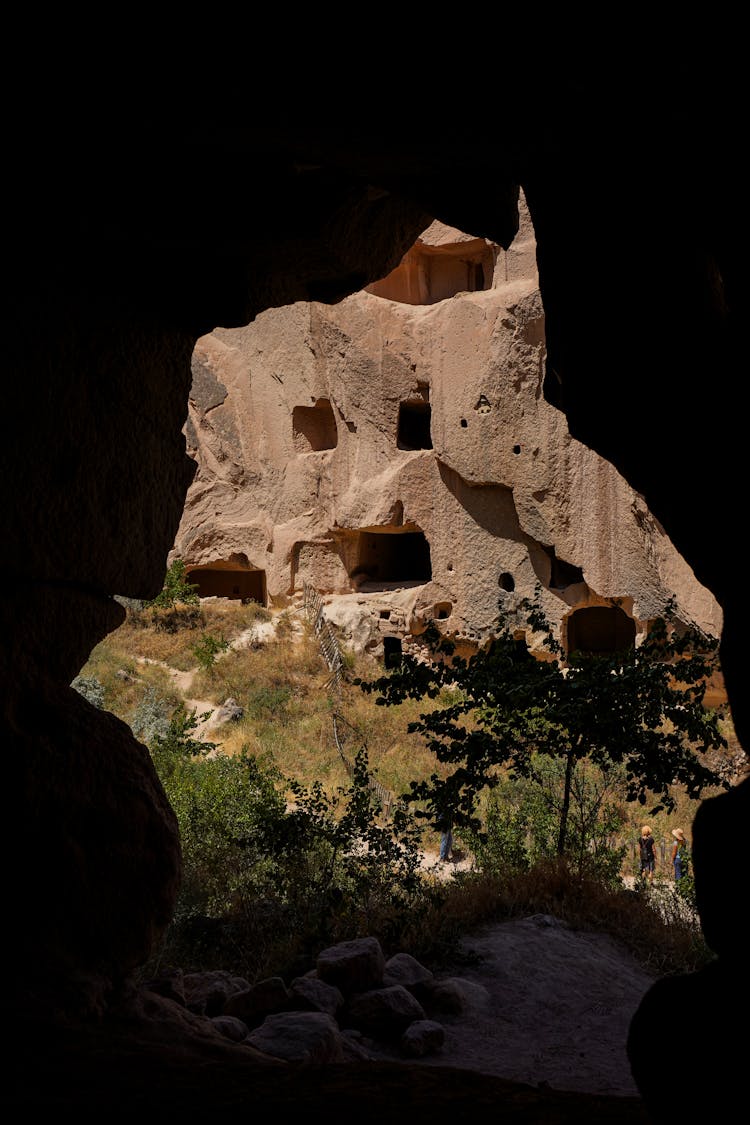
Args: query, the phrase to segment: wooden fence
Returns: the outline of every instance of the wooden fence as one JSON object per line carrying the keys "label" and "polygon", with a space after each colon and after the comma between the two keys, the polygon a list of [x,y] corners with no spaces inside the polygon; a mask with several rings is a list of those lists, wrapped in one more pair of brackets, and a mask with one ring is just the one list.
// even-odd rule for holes
{"label": "wooden fence", "polygon": [[[322,600],[318,592],[309,583],[303,583],[304,606],[306,615],[316,634],[324,660],[331,673],[326,685],[334,700],[340,702],[342,681],[345,676],[345,667],[338,640],[325,616]],[[354,764],[347,755],[345,745],[345,733],[347,729],[359,740],[360,736],[354,727],[334,707],[332,718],[334,742],[343,764],[350,778],[354,775]],[[369,786],[381,805],[382,813],[386,820],[390,819],[395,795],[371,777]]]}

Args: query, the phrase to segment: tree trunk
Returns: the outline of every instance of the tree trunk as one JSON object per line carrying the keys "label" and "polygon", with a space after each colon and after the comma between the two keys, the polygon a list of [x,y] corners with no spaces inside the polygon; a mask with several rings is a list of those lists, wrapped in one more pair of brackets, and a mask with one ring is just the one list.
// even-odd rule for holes
{"label": "tree trunk", "polygon": [[563,800],[560,818],[557,852],[558,856],[562,856],[564,854],[567,832],[567,825],[569,813],[573,772],[575,759],[572,746],[567,757],[566,765]]}

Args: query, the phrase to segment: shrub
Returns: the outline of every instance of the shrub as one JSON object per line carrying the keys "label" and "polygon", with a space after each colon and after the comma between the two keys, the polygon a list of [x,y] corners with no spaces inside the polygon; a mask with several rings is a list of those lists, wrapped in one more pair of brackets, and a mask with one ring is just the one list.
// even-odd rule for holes
{"label": "shrub", "polygon": [[71,686],[89,702],[98,709],[103,709],[105,700],[105,690],[102,684],[94,677],[90,677],[79,675],[72,681]]}
{"label": "shrub", "polygon": [[292,696],[292,688],[287,685],[264,685],[252,691],[248,698],[246,712],[252,719],[267,719],[279,716],[285,709]]}
{"label": "shrub", "polygon": [[[557,854],[557,826],[565,789],[565,764],[558,759],[538,754],[532,755],[530,774],[524,777],[503,776],[490,791],[485,804],[483,831],[472,836],[472,847],[479,869],[492,874],[507,870],[521,872]],[[624,777],[622,769],[613,765],[597,766],[585,760],[575,764],[570,783],[569,830],[564,854],[569,868],[580,877],[593,877],[615,889],[621,885],[620,876],[626,845],[612,844],[625,823],[623,808]]]}
{"label": "shrub", "polygon": [[187,582],[185,578],[186,566],[182,560],[176,558],[167,570],[162,590],[156,597],[145,603],[147,608],[172,609],[178,602],[187,605],[199,605],[199,599],[197,594],[198,586]]}
{"label": "shrub", "polygon": [[[173,721],[170,737],[156,740],[151,755],[179,821],[184,871],[175,917],[157,960],[239,971],[253,980],[279,972],[296,959],[309,960],[328,943],[360,936],[377,935],[386,947],[396,948],[400,936],[442,893],[421,880],[416,826],[404,806],[396,810],[391,825],[378,823],[379,809],[371,794],[366,758],[359,756],[350,788],[328,796],[317,782],[308,789],[284,779],[272,763],[259,761],[246,752],[236,756],[209,758],[191,737],[190,716]],[[294,799],[288,808],[285,792]]]}
{"label": "shrub", "polygon": [[130,722],[131,729],[136,738],[148,745],[154,743],[157,738],[166,736],[169,729],[171,713],[173,709],[165,698],[157,693],[153,686],[147,686]]}
{"label": "shrub", "polygon": [[229,650],[229,642],[222,636],[216,637],[204,631],[199,641],[193,647],[193,652],[198,665],[203,671],[211,671],[218,655]]}
{"label": "shrub", "polygon": [[187,605],[177,604],[170,607],[152,606],[150,617],[145,623],[150,625],[155,631],[170,634],[174,634],[183,629],[195,629],[203,623],[204,617],[199,605]]}

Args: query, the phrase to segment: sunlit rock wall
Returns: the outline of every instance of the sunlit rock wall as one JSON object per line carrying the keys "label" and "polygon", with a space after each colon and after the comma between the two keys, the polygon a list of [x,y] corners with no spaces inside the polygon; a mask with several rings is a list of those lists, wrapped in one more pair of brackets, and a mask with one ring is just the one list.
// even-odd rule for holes
{"label": "sunlit rock wall", "polygon": [[[203,595],[248,596],[282,606],[310,583],[325,599],[328,615],[358,648],[378,651],[384,636],[417,636],[428,619],[471,648],[496,624],[499,603],[511,609],[541,583],[547,611],[565,643],[572,642],[571,613],[598,606],[606,611],[575,636],[609,647],[619,627],[609,600],[618,599],[636,640],[674,594],[680,617],[717,636],[722,625],[719,606],[674,548],[640,496],[602,458],[570,437],[564,416],[542,398],[546,324],[537,279],[534,231],[523,206],[520,233],[509,250],[435,222],[391,274],[334,306],[306,302],[264,311],[246,328],[217,329],[196,343],[187,445],[198,464],[172,554],[186,562]],[[633,443],[651,440],[625,394],[618,409],[632,416]],[[581,293],[581,320],[586,318],[586,293]]]}

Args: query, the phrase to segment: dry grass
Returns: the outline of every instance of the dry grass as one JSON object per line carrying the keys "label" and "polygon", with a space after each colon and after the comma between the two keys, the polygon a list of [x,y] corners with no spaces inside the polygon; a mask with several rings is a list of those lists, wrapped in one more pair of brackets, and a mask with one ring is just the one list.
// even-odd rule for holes
{"label": "dry grass", "polygon": [[[210,736],[224,754],[235,754],[244,748],[274,761],[282,773],[307,785],[318,779],[329,793],[348,786],[349,776],[334,738],[333,715],[339,716],[338,730],[349,763],[365,745],[373,774],[384,787],[397,794],[405,791],[412,777],[426,775],[435,765],[419,738],[406,733],[407,722],[418,715],[422,707],[413,702],[392,708],[377,707],[360,689],[345,681],[339,693],[331,695],[329,676],[317,639],[303,617],[220,599],[206,599],[197,612],[130,611],[124,624],[95,648],[81,675],[96,677],[105,689],[106,707],[129,722],[148,685],[173,706],[190,699],[210,700],[218,706],[231,696],[245,709],[243,719],[212,730]],[[239,645],[218,656],[210,670],[198,669],[194,648],[205,633]],[[382,666],[373,659],[345,653],[349,679],[359,674],[366,678],[382,674]],[[187,691],[179,692],[168,670],[193,673]],[[271,622],[276,632],[271,637],[263,626]]]}
{"label": "dry grass", "polygon": [[[407,791],[410,780],[420,780],[441,769],[420,738],[407,732],[408,723],[435,704],[411,700],[395,707],[382,707],[352,683],[352,678],[373,679],[382,674],[382,665],[371,658],[345,653],[348,675],[337,695],[330,694],[329,675],[316,639],[303,618],[218,599],[201,602],[200,612],[184,620],[177,632],[169,632],[146,614],[129,613],[124,625],[95,648],[81,674],[98,679],[105,691],[105,707],[129,722],[148,687],[174,707],[186,698],[212,700],[218,705],[231,696],[244,708],[244,717],[209,733],[224,754],[234,755],[245,747],[306,787],[319,780],[328,794],[348,787],[350,779],[333,737],[333,716],[336,712],[350,762],[364,745],[374,778],[396,795]],[[455,937],[484,922],[510,920],[534,913],[551,913],[579,929],[610,933],[620,939],[649,971],[657,975],[690,971],[711,958],[697,926],[673,910],[674,893],[609,892],[596,883],[580,882],[554,861],[528,873],[499,878],[462,873],[441,886],[432,907],[409,920],[403,947],[434,962],[455,954]],[[652,816],[634,805],[630,819],[631,848],[624,867],[627,874],[637,874],[637,837],[642,823],[649,823],[667,859],[658,874],[667,879],[672,827],[683,827],[689,838],[697,804],[678,793],[675,813]],[[218,657],[209,671],[197,671],[193,648],[205,632],[241,645]],[[187,696],[179,693],[169,669],[194,671]],[[262,628],[254,638],[248,631],[271,620],[277,629],[272,637]],[[435,833],[425,831],[424,842],[435,848]],[[166,667],[143,661],[162,661]]]}
{"label": "dry grass", "polygon": [[108,638],[94,649],[81,675],[95,678],[105,690],[105,707],[129,723],[146,690],[150,688],[173,709],[179,705],[182,699],[167,670],[159,665],[141,662],[137,653],[130,654],[118,644],[111,645]]}
{"label": "dry grass", "polygon": [[197,662],[193,650],[204,631],[232,642],[253,626],[270,618],[269,612],[256,603],[244,603],[222,599],[206,599],[197,607],[178,606],[174,609],[156,609],[128,610],[126,621],[103,643],[126,659],[135,657],[166,662],[173,668],[184,671],[194,668]]}
{"label": "dry grass", "polygon": [[694,971],[714,959],[705,942],[696,919],[680,908],[670,887],[647,894],[624,889],[612,892],[598,882],[579,879],[558,860],[538,864],[529,872],[497,877],[471,873],[451,880],[445,897],[430,915],[418,920],[409,936],[410,945],[426,957],[439,959],[441,948],[450,959],[454,954],[450,939],[483,924],[515,920],[537,913],[548,914],[566,922],[576,930],[608,934],[623,944],[647,971],[657,976]]}
{"label": "dry grass", "polygon": [[[253,753],[272,759],[285,776],[294,777],[307,786],[318,779],[329,793],[348,785],[348,774],[333,736],[333,712],[339,716],[338,728],[349,762],[364,745],[374,779],[397,796],[407,791],[411,780],[420,780],[442,770],[419,736],[407,733],[408,724],[434,703],[410,700],[393,707],[379,706],[350,681],[357,677],[367,680],[382,676],[382,664],[371,657],[344,652],[347,674],[339,693],[331,696],[328,672],[315,637],[303,616],[224,599],[205,599],[198,610],[178,613],[179,628],[172,633],[163,626],[172,611],[129,611],[125,623],[96,647],[81,674],[95,677],[105,689],[105,706],[128,722],[148,685],[174,707],[184,698],[207,700],[219,705],[231,696],[245,709],[244,718],[211,731],[210,737],[224,754],[236,754],[245,746]],[[650,805],[627,807],[629,826],[625,833],[629,846],[624,873],[634,875],[638,872],[637,838],[642,824],[649,823],[657,840],[660,874],[668,878],[672,828],[681,826],[689,837],[698,804],[677,791],[675,812],[650,815]],[[197,670],[194,647],[205,633],[242,645],[219,656],[210,671]],[[193,672],[188,692],[181,695],[167,669]],[[269,639],[267,625],[273,624],[276,633]],[[162,661],[166,669],[143,661]]]}

